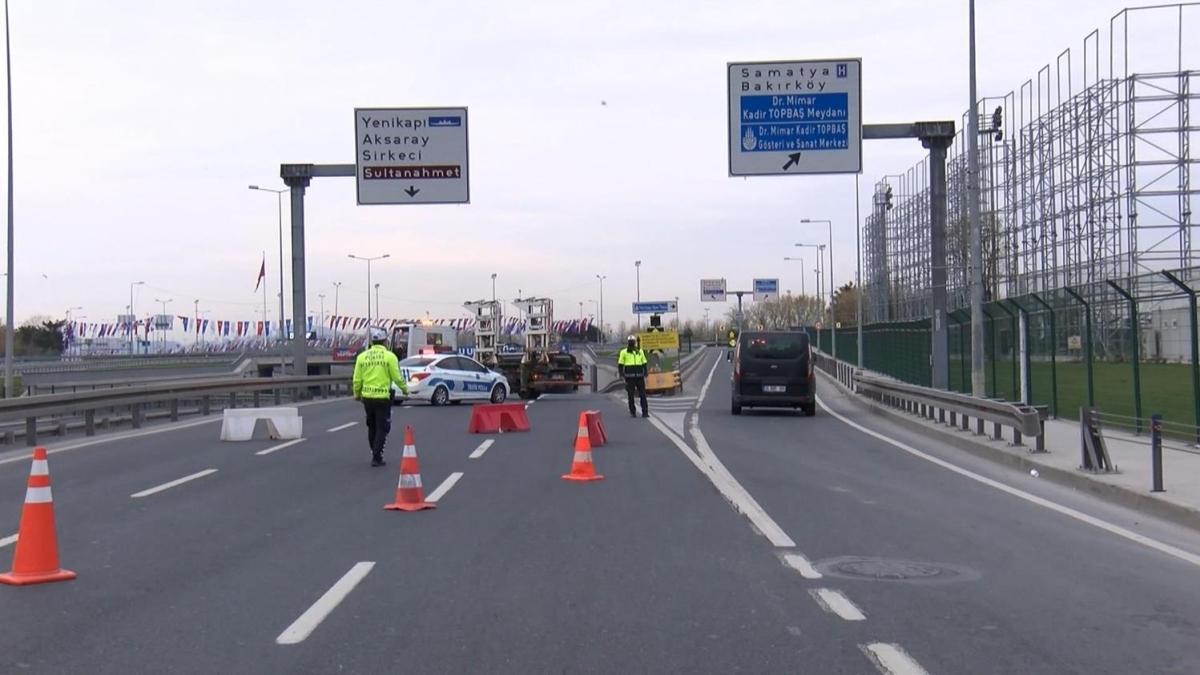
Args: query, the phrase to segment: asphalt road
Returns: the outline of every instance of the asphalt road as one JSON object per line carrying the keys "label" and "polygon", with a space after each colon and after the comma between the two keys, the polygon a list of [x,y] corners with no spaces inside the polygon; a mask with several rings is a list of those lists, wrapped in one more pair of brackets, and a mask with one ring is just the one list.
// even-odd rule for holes
{"label": "asphalt road", "polygon": [[[682,396],[653,401],[656,420],[630,419],[612,396],[545,397],[528,408],[534,431],[487,436],[467,435],[468,406],[396,408],[387,468],[371,469],[359,407],[347,400],[303,407],[306,440],[261,456],[280,441],[217,442],[218,422],[207,421],[50,454],[63,565],[80,573],[76,581],[24,588],[0,587],[0,672],[178,673],[373,672],[617,673],[712,672],[878,673],[873,659],[936,673],[1200,673],[1198,566],[951,471],[849,427],[822,409],[814,419],[769,412],[733,417],[728,412],[728,369],[715,349]],[[1200,551],[1196,535],[997,467],[896,430],[847,406],[824,387],[832,409],[979,474],[1191,552]],[[462,474],[431,512],[383,512],[395,492],[403,424],[413,425],[427,495],[454,473]],[[611,442],[594,454],[603,481],[579,485],[559,479],[570,466],[577,416],[585,407],[603,410]],[[18,455],[0,461],[0,537],[15,533],[29,462]],[[851,566],[860,570],[942,575],[931,579],[883,581],[836,577],[829,566],[848,556],[882,559]],[[188,482],[137,498],[130,496],[211,469]],[[701,385],[715,363],[713,379],[697,412]],[[817,570],[798,571],[801,555]],[[301,620],[324,607],[322,621]]]}

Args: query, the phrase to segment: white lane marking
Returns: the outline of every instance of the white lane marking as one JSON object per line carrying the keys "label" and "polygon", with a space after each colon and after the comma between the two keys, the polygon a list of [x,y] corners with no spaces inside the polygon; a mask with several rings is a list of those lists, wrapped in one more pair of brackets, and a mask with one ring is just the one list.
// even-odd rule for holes
{"label": "white lane marking", "polygon": [[300,443],[306,440],[305,438],[300,438],[261,450],[255,453],[257,456],[264,456]]}
{"label": "white lane marking", "polygon": [[143,491],[132,494],[130,498],[140,498],[152,495],[191,481],[216,473],[219,470],[214,468],[204,470],[160,485]]}
{"label": "white lane marking", "polygon": [[885,643],[860,644],[860,648],[884,675],[928,675],[927,671],[923,668],[897,644]]}
{"label": "white lane marking", "polygon": [[847,621],[862,621],[866,619],[866,615],[842,593],[836,590],[824,588],[810,590],[810,594],[825,611],[833,614]]}
{"label": "white lane marking", "polygon": [[1195,554],[1129,530],[1071,508],[978,474],[926,453],[867,428],[830,409],[818,395],[817,401],[825,412],[847,425],[875,438],[890,444],[910,454],[965,477],[1110,533],[1182,560],[1196,566],[1200,566],[1200,555]]}
{"label": "white lane marking", "polygon": [[795,548],[795,543],[770,517],[754,499],[728,471],[712,451],[699,430],[697,418],[692,421],[692,433],[699,449],[699,453],[693,451],[681,437],[671,431],[662,421],[652,416],[649,421],[680,450],[712,483],[739,513],[744,514],[760,534],[764,536],[777,548]]}
{"label": "white lane marking", "polygon": [[358,562],[311,606],[276,638],[276,643],[281,645],[296,644],[306,639],[315,629],[348,595],[366,576],[374,568],[375,562]]}
{"label": "white lane marking", "polygon": [[702,460],[708,464],[715,474],[723,477],[724,481],[736,489],[737,498],[734,502],[735,508],[747,516],[758,530],[764,536],[777,548],[792,548],[797,545],[768,514],[726,468],[708,443],[699,426],[700,413],[696,412],[693,416],[689,430]]}
{"label": "white lane marking", "polygon": [[19,538],[19,534],[14,534],[0,539],[0,548],[8,546],[16,542]]}
{"label": "white lane marking", "polygon": [[425,498],[425,502],[436,503],[461,479],[464,474],[463,472],[454,472],[447,477],[438,487]]}
{"label": "white lane marking", "polygon": [[720,363],[720,357],[718,353],[718,358],[714,360],[714,364],[710,370],[705,382],[701,389],[699,396],[695,404],[695,409],[699,410],[704,401],[712,382],[715,371]]}
{"label": "white lane marking", "polygon": [[359,423],[355,421],[356,422],[351,422],[334,427],[327,430],[330,433],[340,431],[354,426]]}
{"label": "white lane marking", "polygon": [[469,455],[469,459],[477,459],[483,456],[484,453],[491,447],[494,442],[491,438],[484,441]]}
{"label": "white lane marking", "polygon": [[[63,445],[47,446],[47,454],[52,455],[73,450],[121,441],[186,429],[198,426],[222,421],[222,417],[218,415],[191,421],[172,423],[147,429],[119,433]],[[294,403],[292,407],[306,407],[340,402],[344,402],[345,398],[332,398],[322,400]],[[31,458],[33,453],[25,452],[14,456],[0,459],[0,465],[4,465],[17,462],[28,462]]]}
{"label": "white lane marking", "polygon": [[784,564],[798,571],[804,579],[820,579],[824,577],[803,555],[796,553],[785,553],[782,557]]}

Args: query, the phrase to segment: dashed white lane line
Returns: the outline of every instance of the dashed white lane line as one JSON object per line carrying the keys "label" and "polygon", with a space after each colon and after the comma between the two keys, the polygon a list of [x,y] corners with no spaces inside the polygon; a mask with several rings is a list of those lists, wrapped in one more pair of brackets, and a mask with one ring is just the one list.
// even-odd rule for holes
{"label": "dashed white lane line", "polygon": [[340,431],[354,426],[358,424],[358,422],[351,422],[344,424],[326,430],[330,433]]}
{"label": "dashed white lane line", "polygon": [[847,621],[862,621],[866,619],[866,615],[842,593],[836,590],[824,588],[810,590],[811,595],[824,610],[837,616]]}
{"label": "dashed white lane line", "polygon": [[860,648],[884,675],[929,675],[924,669],[898,645],[889,643],[872,643],[860,645]]}
{"label": "dashed white lane line", "polygon": [[803,578],[808,579],[820,579],[824,576],[817,570],[813,566],[803,555],[796,553],[785,553],[782,557],[784,564],[794,569],[800,573]]}
{"label": "dashed white lane line", "polygon": [[255,453],[256,455],[261,456],[267,455],[305,441],[305,438],[300,438],[261,450]]}
{"label": "dashed white lane line", "polygon": [[875,438],[894,446],[912,455],[965,477],[1100,529],[1192,564],[1200,567],[1200,556],[1121,527],[1071,508],[978,474],[926,453],[867,428],[830,409],[818,396],[817,401],[825,412],[847,425]]}
{"label": "dashed white lane line", "polygon": [[426,497],[425,501],[431,503],[436,503],[461,479],[464,474],[463,472],[454,472],[448,476],[445,480]]}
{"label": "dashed white lane line", "polygon": [[358,562],[311,606],[276,638],[276,643],[281,645],[296,644],[305,640],[315,629],[348,595],[366,576],[374,568],[375,562]]}
{"label": "dashed white lane line", "polygon": [[152,495],[183,484],[215,473],[219,470],[214,468],[204,470],[145,490],[132,494],[130,498],[140,498]]}
{"label": "dashed white lane line", "polygon": [[484,453],[491,447],[494,442],[491,438],[484,441],[469,455],[469,459],[477,459],[483,456]]}
{"label": "dashed white lane line", "polygon": [[0,539],[0,548],[8,546],[14,543],[18,540],[19,534],[14,534]]}
{"label": "dashed white lane line", "polygon": [[719,365],[721,360],[718,355],[718,358],[714,360],[714,363],[702,387],[698,398],[695,403],[695,409],[699,410],[701,407],[707,394],[708,390],[711,385],[715,371]]}

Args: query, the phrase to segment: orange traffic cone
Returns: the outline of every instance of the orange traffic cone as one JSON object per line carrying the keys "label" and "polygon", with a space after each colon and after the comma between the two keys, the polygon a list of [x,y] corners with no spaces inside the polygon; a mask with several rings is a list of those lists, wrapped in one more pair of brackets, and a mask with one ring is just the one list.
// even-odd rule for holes
{"label": "orange traffic cone", "polygon": [[36,447],[34,453],[13,561],[13,570],[7,574],[0,574],[0,583],[12,585],[23,585],[76,579],[76,572],[60,569],[53,503],[46,451],[45,447]]}
{"label": "orange traffic cone", "polygon": [[571,472],[561,477],[566,480],[585,481],[603,480],[604,476],[596,473],[592,458],[592,448],[588,431],[586,413],[581,413],[579,419],[579,425],[574,448],[574,457]]}
{"label": "orange traffic cone", "polygon": [[383,509],[390,510],[415,511],[436,508],[436,504],[425,502],[412,428],[406,424],[403,454],[400,466],[399,482],[394,503],[385,505]]}

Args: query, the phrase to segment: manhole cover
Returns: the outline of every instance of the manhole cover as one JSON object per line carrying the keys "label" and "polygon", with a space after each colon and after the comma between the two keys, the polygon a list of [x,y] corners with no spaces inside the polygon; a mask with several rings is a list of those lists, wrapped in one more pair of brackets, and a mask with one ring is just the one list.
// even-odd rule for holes
{"label": "manhole cover", "polygon": [[862,557],[844,557],[824,561],[816,565],[821,572],[829,576],[857,579],[884,581],[919,582],[947,582],[979,579],[978,573],[960,566],[938,563]]}

